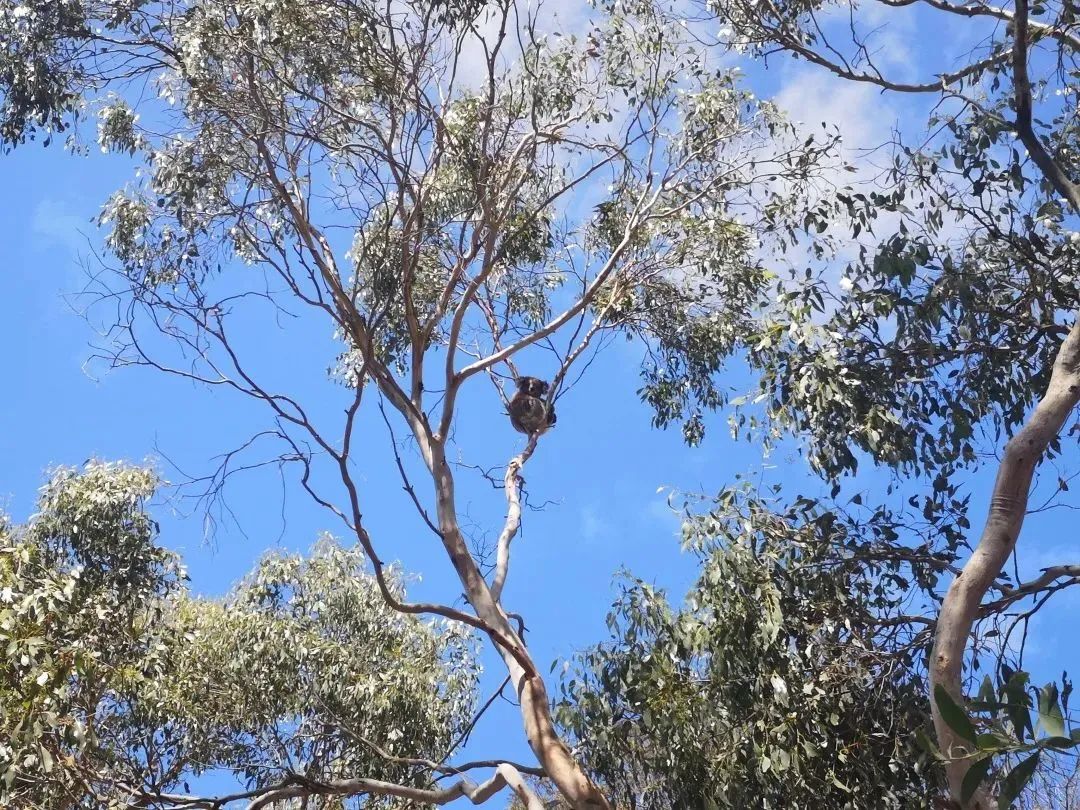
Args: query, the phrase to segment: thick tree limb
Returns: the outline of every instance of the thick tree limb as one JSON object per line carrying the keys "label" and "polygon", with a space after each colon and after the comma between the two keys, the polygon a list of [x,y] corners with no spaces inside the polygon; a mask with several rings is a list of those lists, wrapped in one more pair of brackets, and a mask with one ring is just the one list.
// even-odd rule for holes
{"label": "thick tree limb", "polygon": [[[932,692],[940,683],[957,702],[962,700],[963,661],[975,619],[984,609],[982,601],[1016,545],[1025,515],[1034,470],[1050,443],[1057,437],[1065,421],[1080,399],[1080,320],[1073,325],[1057,353],[1047,391],[1027,421],[1006,446],[994,486],[990,509],[979,543],[962,570],[949,587],[941,607],[930,665],[931,700],[933,719],[940,748],[947,758],[946,773],[952,798],[961,805],[961,786],[972,762],[970,745],[960,738],[943,719]],[[1080,190],[1048,152],[1033,127],[1031,80],[1028,73],[1029,39],[1028,0],[1015,0],[1013,20],[1014,40],[1012,59],[1016,132],[1045,178],[1075,209],[1080,212]],[[965,805],[969,810],[987,810],[991,806],[988,792],[983,785]],[[1047,587],[1043,577],[1018,589],[1017,597]],[[1002,601],[1015,601],[1007,591]]]}
{"label": "thick tree limb", "polygon": [[[950,585],[941,606],[930,665],[931,696],[936,685],[942,685],[958,703],[962,699],[963,662],[973,626],[983,599],[1014,549],[1025,517],[1030,488],[1035,468],[1049,445],[1058,435],[1066,419],[1080,400],[1080,323],[1079,319],[1070,330],[1057,355],[1046,392],[1026,422],[1006,445],[995,483],[988,516],[979,542],[961,572]],[[936,702],[932,700],[933,719],[940,748],[947,758],[946,772],[952,796],[959,802],[961,785],[970,765],[971,747],[951,729],[942,717]],[[969,810],[988,810],[991,806],[987,791],[981,790],[964,806]]]}

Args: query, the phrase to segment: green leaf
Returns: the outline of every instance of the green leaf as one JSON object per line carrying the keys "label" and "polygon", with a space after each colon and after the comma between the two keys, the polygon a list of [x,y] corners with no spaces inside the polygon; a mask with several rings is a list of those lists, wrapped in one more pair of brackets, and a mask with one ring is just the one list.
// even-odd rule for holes
{"label": "green leaf", "polygon": [[950,729],[965,740],[975,745],[977,738],[975,729],[965,710],[956,703],[948,692],[941,684],[936,684],[934,691],[934,698],[939,711],[943,719]]}
{"label": "green leaf", "polygon": [[938,760],[943,760],[944,758],[936,744],[926,732],[922,728],[915,731],[915,738],[918,745],[924,749],[929,755]]}
{"label": "green leaf", "polygon": [[1011,673],[1004,689],[1007,700],[1006,712],[1013,726],[1018,740],[1024,741],[1026,731],[1031,729],[1031,722],[1028,708],[1030,704],[1026,689],[1029,678],[1028,672],[1019,671]]}
{"label": "green leaf", "polygon": [[1002,705],[998,699],[991,679],[989,675],[985,675],[977,695],[977,700],[968,702],[968,708],[973,711],[980,711],[995,712],[1001,709]]}
{"label": "green leaf", "polygon": [[1042,742],[1042,746],[1060,750],[1067,750],[1078,746],[1078,741],[1069,737],[1061,736],[1046,737]]}
{"label": "green leaf", "polygon": [[983,784],[992,761],[992,756],[986,756],[972,764],[965,775],[961,787],[961,802],[965,804],[972,798],[979,786]]}
{"label": "green leaf", "polygon": [[1033,775],[1038,764],[1041,752],[1036,752],[1021,762],[1011,770],[1002,782],[998,802],[998,810],[1008,810],[1026,785]]}
{"label": "green leaf", "polygon": [[1008,736],[999,732],[990,732],[977,734],[977,744],[979,751],[983,752],[998,753],[1015,749],[1015,740]]}
{"label": "green leaf", "polygon": [[53,769],[54,763],[53,757],[49,750],[43,746],[39,746],[38,750],[41,758],[43,769],[46,773],[51,773]]}
{"label": "green leaf", "polygon": [[996,703],[996,696],[992,681],[989,675],[985,675],[978,693],[979,700],[988,703]]}
{"label": "green leaf", "polygon": [[1064,720],[1058,701],[1059,693],[1056,683],[1051,682],[1039,690],[1038,704],[1039,724],[1049,737],[1062,737],[1066,734]]}

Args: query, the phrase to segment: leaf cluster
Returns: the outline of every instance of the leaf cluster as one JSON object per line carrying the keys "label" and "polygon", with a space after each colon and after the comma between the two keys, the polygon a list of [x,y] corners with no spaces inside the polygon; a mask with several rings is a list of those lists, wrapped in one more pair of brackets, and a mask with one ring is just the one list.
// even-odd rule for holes
{"label": "leaf cluster", "polygon": [[426,787],[428,776],[394,756],[443,758],[472,713],[477,670],[471,638],[456,626],[431,624],[389,609],[358,552],[326,537],[306,557],[271,553],[223,600],[200,598],[187,592],[177,558],[157,544],[156,526],[144,508],[159,482],[148,470],[94,462],[81,471],[59,470],[42,490],[38,514],[24,526],[5,526],[0,561],[0,647],[4,652],[0,698],[0,799],[6,807],[75,806],[188,790],[189,779],[205,771],[219,769],[252,786],[275,784],[291,773],[319,781],[358,774]]}

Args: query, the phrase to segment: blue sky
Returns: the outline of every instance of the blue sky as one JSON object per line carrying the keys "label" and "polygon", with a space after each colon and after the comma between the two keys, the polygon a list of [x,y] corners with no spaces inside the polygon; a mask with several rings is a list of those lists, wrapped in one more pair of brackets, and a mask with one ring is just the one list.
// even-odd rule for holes
{"label": "blue sky", "polygon": [[[31,513],[35,494],[49,465],[76,465],[88,458],[152,460],[168,479],[181,479],[170,463],[191,474],[210,473],[217,457],[268,424],[264,410],[224,390],[210,390],[148,370],[85,368],[94,334],[71,297],[87,282],[81,261],[100,240],[91,220],[107,196],[130,177],[126,161],[94,153],[84,158],[30,144],[0,159],[0,238],[6,247],[0,282],[0,344],[9,347],[0,360],[5,389],[0,404],[0,503],[18,521]],[[781,452],[764,468],[757,448],[728,438],[722,415],[713,420],[704,446],[686,449],[677,430],[655,431],[636,397],[638,356],[632,347],[616,341],[573,392],[559,401],[559,424],[544,440],[525,472],[532,503],[552,502],[542,511],[526,511],[522,535],[515,544],[505,603],[526,615],[531,649],[542,667],[606,636],[604,616],[614,594],[613,578],[622,566],[680,596],[694,578],[694,560],[679,552],[677,517],[668,510],[666,487],[711,494],[748,471],[811,496],[824,491],[798,458]],[[165,543],[183,553],[197,593],[220,595],[268,548],[307,549],[320,531],[340,532],[340,527],[296,488],[294,472],[268,468],[236,478],[227,495],[234,520],[223,520],[208,540],[205,515],[192,503],[167,490],[157,508]],[[824,119],[841,125],[850,147],[878,144],[893,126],[921,120],[870,88],[837,84],[821,73],[777,60],[770,71],[748,66],[751,81],[809,125]],[[386,559],[398,559],[413,577],[412,595],[447,600],[459,591],[437,541],[412,520],[403,532],[398,517],[411,508],[387,454],[381,426],[370,434],[371,462],[361,461],[369,530]],[[522,444],[486,386],[469,396],[456,430],[471,463],[488,467],[504,463]],[[1029,661],[1044,680],[1078,666],[1074,632],[1071,616],[1080,606],[1074,593],[1057,596],[1056,607],[1038,620],[1029,640]],[[298,345],[317,353],[325,337],[287,331],[265,341],[262,358],[283,375],[305,372],[301,383],[328,414],[340,405],[342,390],[313,378]],[[1038,516],[1024,529],[1022,565],[1030,574],[1045,564],[1075,562],[1076,539],[1069,509]],[[472,739],[469,755],[529,758],[515,709],[499,704]],[[474,479],[460,494],[467,530],[470,516],[494,535],[504,509],[501,493]],[[980,527],[992,469],[974,480],[972,524]],[[489,656],[485,690],[502,680],[498,665]],[[868,489],[883,489],[883,475],[866,475],[858,483]],[[899,28],[896,48],[910,46],[909,29]],[[746,382],[733,372],[730,384],[740,390]]]}

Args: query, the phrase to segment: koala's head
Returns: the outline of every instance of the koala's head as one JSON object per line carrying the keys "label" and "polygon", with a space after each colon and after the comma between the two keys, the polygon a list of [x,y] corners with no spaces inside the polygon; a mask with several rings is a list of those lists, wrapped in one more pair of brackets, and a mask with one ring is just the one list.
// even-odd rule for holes
{"label": "koala's head", "polygon": [[517,378],[516,383],[519,391],[527,395],[539,398],[545,396],[549,388],[549,383],[534,377],[524,376]]}

